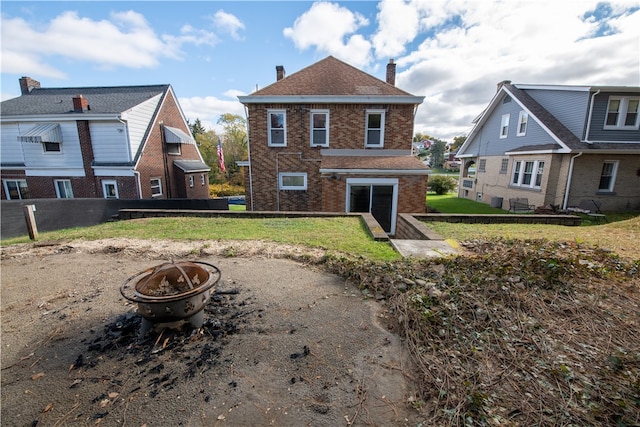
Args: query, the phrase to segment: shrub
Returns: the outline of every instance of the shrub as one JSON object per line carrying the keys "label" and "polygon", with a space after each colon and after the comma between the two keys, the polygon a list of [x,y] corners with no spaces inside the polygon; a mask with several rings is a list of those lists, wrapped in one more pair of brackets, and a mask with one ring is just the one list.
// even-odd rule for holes
{"label": "shrub", "polygon": [[209,184],[209,191],[210,197],[214,198],[219,197],[240,195],[244,195],[245,190],[244,186],[234,185],[227,183],[220,184]]}
{"label": "shrub", "polygon": [[437,176],[430,176],[428,182],[428,186],[430,190],[434,192],[438,195],[443,195],[448,193],[452,191],[456,188],[457,182],[455,179],[449,176],[435,175]]}

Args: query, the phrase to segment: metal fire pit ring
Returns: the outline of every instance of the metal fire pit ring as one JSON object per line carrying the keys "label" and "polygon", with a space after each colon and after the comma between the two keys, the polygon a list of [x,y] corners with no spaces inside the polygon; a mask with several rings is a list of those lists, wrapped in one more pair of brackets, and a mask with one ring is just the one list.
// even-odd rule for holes
{"label": "metal fire pit ring", "polygon": [[[206,262],[196,261],[183,261],[162,264],[133,275],[126,280],[120,288],[121,295],[126,299],[137,304],[138,311],[143,318],[141,334],[145,333],[153,324],[175,322],[183,319],[197,328],[203,325],[203,307],[209,302],[212,288],[218,283],[221,277],[221,271],[215,266]],[[173,293],[167,295],[163,294],[163,290]]]}

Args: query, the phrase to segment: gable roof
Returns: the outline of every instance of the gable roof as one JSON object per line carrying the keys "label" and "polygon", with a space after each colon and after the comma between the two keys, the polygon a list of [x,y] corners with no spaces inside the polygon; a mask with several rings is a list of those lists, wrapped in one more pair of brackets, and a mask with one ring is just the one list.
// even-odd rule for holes
{"label": "gable roof", "polygon": [[0,111],[3,117],[14,116],[57,115],[74,114],[73,98],[81,94],[88,101],[89,109],[82,114],[117,114],[125,111],[158,95],[165,95],[171,85],[163,85],[135,86],[104,87],[43,88],[33,88],[30,93],[4,101],[0,105]]}
{"label": "gable roof", "polygon": [[309,66],[247,96],[238,97],[242,103],[289,102],[376,102],[420,104],[425,98],[413,95],[366,73],[332,56],[329,56]]}
{"label": "gable roof", "polygon": [[478,119],[474,120],[475,124],[459,152],[460,156],[465,156],[464,152],[482,127],[505,96],[509,96],[517,102],[547,133],[555,142],[555,144],[519,147],[508,151],[511,153],[541,151],[563,152],[567,153],[580,151],[585,152],[591,152],[608,150],[613,151],[628,151],[635,152],[640,149],[640,143],[593,143],[582,140],[572,132],[550,112],[541,105],[527,93],[526,89],[571,90],[587,91],[600,90],[623,90],[631,92],[637,92],[638,88],[628,87],[602,86],[598,87],[580,86],[562,86],[518,85],[504,82]]}

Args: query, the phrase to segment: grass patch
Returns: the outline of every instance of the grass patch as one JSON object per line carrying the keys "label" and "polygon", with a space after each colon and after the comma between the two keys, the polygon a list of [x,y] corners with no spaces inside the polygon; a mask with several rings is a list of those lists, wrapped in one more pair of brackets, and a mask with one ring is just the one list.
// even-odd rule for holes
{"label": "grass patch", "polygon": [[[262,240],[285,244],[300,245],[356,255],[374,260],[395,261],[401,257],[388,243],[374,241],[358,217],[316,218],[270,218],[258,219],[221,217],[217,218],[200,218],[172,217],[170,218],[151,218],[111,222],[94,226],[39,233],[39,242],[72,239],[98,240],[108,238],[198,240]],[[22,237],[3,240],[2,245],[31,242],[27,235]]]}
{"label": "grass patch", "polygon": [[434,209],[440,213],[479,214],[505,214],[509,212],[498,208],[494,208],[486,204],[463,198],[458,198],[457,195],[451,193],[443,195],[437,195],[434,193],[428,193],[426,199],[427,207],[430,212]]}

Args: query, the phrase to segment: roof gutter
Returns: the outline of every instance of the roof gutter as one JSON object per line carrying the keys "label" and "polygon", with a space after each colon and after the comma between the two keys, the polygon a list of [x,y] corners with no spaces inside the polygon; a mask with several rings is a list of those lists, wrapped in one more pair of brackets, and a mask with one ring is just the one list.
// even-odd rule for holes
{"label": "roof gutter", "polygon": [[588,143],[589,144],[593,144],[591,143],[593,142],[589,141],[589,136],[593,111],[593,109],[595,98],[601,91],[599,88],[593,95],[591,99],[590,105],[586,130],[584,142]]}
{"label": "roof gutter", "polygon": [[424,100],[424,96],[377,95],[369,96],[365,95],[355,96],[315,95],[296,95],[290,96],[276,95],[256,96],[250,95],[248,96],[237,96],[238,100],[243,104],[262,104],[269,103],[288,104],[315,103],[328,104],[326,103],[341,104],[411,104],[409,105],[421,104]]}
{"label": "roof gutter", "polygon": [[567,180],[564,197],[563,201],[563,205],[562,209],[564,210],[567,209],[569,194],[573,171],[574,164],[574,160],[579,157],[584,153],[580,152],[575,155],[571,157],[568,173]]}

